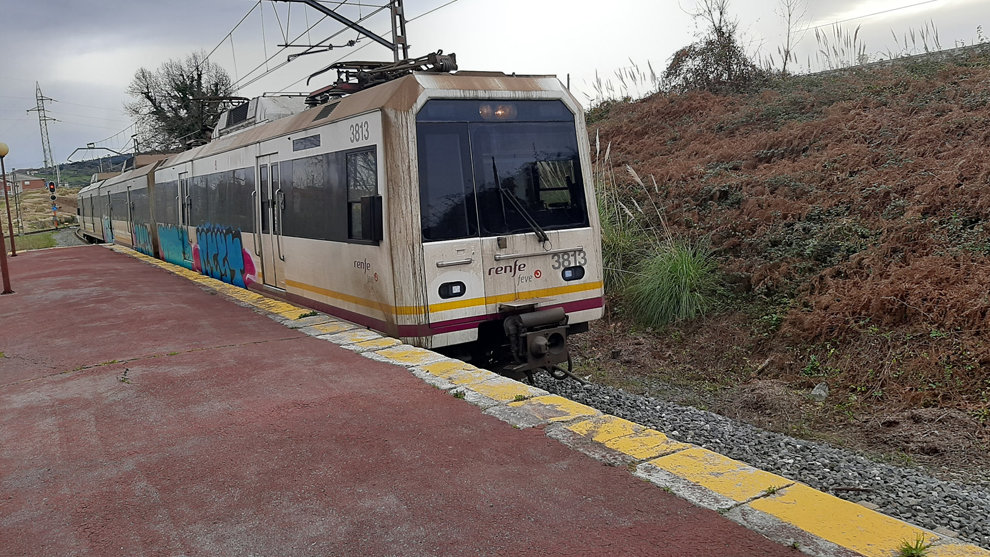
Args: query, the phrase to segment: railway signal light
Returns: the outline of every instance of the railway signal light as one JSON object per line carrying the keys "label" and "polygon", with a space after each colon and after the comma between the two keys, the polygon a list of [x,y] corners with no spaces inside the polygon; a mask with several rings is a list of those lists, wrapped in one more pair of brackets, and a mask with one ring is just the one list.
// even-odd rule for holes
{"label": "railway signal light", "polygon": [[54,182],[49,182],[48,185],[48,189],[50,193],[50,199],[55,202],[56,198],[55,192],[56,190],[56,186]]}

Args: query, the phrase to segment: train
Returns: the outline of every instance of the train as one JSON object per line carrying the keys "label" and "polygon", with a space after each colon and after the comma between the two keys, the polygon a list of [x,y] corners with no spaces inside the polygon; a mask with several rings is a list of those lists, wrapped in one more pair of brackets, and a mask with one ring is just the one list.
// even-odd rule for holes
{"label": "train", "polygon": [[600,229],[583,108],[555,76],[519,76],[493,72],[413,72],[346,95],[315,94],[305,99],[261,96],[224,112],[209,142],[87,186],[78,193],[79,230],[89,241],[115,243],[222,280],[330,314],[428,349],[470,348],[468,354],[508,353],[512,357],[500,371],[508,375],[530,375],[545,368],[558,378],[571,374],[567,335],[585,331],[604,311]]}

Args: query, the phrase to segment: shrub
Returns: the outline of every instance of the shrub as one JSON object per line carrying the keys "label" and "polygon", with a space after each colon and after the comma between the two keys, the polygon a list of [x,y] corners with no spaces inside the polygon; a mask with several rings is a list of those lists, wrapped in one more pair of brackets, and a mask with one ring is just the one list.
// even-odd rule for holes
{"label": "shrub", "polygon": [[746,54],[738,38],[738,22],[730,18],[728,11],[728,0],[698,0],[699,11],[691,15],[704,21],[707,27],[707,34],[697,41],[678,50],[671,59],[662,75],[661,86],[663,91],[673,93],[684,93],[692,91],[708,91],[713,93],[740,92],[767,81],[771,72],[757,66]]}
{"label": "shrub", "polygon": [[657,246],[657,251],[642,263],[627,289],[627,301],[633,314],[642,324],[653,327],[659,327],[675,321],[691,319],[702,315],[711,307],[718,284],[718,268],[708,242],[691,243],[684,241],[670,239]]}

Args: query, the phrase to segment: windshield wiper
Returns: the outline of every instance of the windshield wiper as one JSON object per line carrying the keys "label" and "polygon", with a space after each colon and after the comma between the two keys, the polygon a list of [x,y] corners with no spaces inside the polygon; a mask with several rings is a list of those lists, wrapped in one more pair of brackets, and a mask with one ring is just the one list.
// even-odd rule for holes
{"label": "windshield wiper", "polygon": [[499,178],[495,158],[493,155],[492,161],[495,180],[499,190],[503,195],[523,218],[537,236],[540,241],[546,243],[549,239],[546,233],[532,216],[525,208],[513,192],[503,187]]}

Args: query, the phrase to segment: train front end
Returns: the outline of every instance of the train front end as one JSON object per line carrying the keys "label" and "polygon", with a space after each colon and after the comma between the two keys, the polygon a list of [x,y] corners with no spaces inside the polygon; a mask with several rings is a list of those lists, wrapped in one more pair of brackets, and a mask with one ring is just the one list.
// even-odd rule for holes
{"label": "train front end", "polygon": [[603,299],[600,236],[588,143],[582,108],[555,77],[438,76],[430,78],[416,113],[415,138],[426,307],[432,347],[472,342],[492,350],[507,349],[515,361],[507,370],[525,375],[540,367],[562,373],[570,368],[566,335],[586,330],[589,322],[603,316]]}

